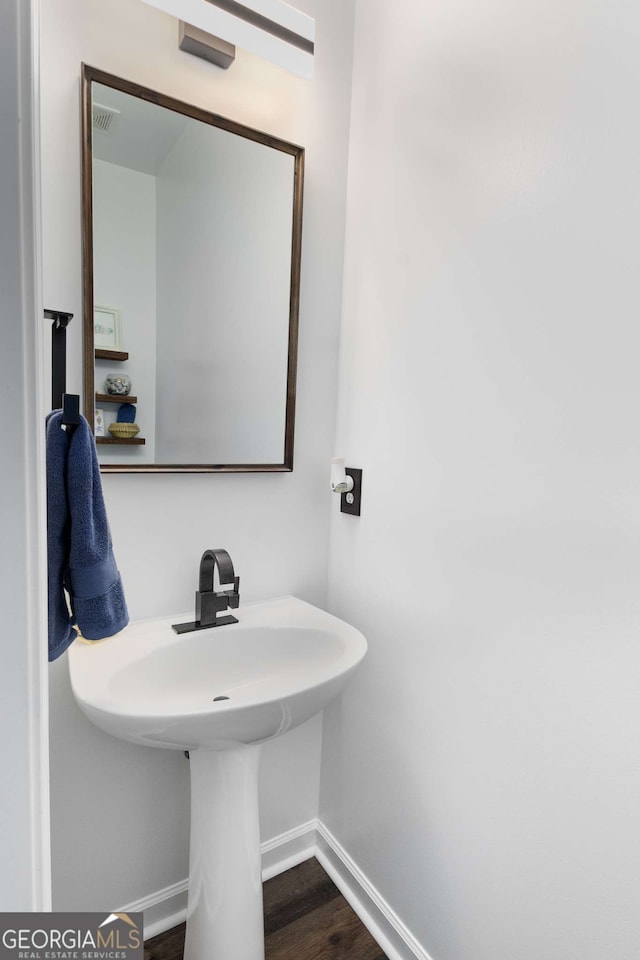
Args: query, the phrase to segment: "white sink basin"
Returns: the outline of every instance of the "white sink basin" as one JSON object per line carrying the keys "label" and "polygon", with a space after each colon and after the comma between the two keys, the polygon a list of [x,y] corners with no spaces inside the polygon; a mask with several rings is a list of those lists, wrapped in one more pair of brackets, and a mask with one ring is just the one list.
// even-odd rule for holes
{"label": "white sink basin", "polygon": [[238,623],[177,635],[171,625],[190,618],[186,615],[134,622],[113,638],[97,643],[75,643],[68,651],[72,687],[79,706],[94,724],[116,737],[147,746],[189,750],[191,783],[190,871],[185,960],[264,960],[258,793],[259,743],[282,734],[321,711],[340,691],[367,651],[364,635],[346,623],[292,596],[244,606],[235,611]]}
{"label": "white sink basin", "polygon": [[239,607],[238,623],[179,635],[172,630],[172,624],[184,620],[186,615],[133,622],[117,636],[98,644],[75,643],[69,652],[72,689],[79,705],[93,723],[114,736],[140,744],[175,749],[221,749],[268,740],[283,733],[319,712],[341,689],[366,652],[367,644],[361,633],[343,621],[296,598],[290,597]]}

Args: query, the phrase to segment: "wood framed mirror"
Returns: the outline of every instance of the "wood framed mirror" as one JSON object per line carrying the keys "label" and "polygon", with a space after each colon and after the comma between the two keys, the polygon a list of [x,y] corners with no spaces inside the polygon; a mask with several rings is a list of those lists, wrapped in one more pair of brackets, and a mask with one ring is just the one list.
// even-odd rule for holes
{"label": "wood framed mirror", "polygon": [[84,410],[95,431],[101,469],[105,472],[257,472],[292,471],[293,462],[304,163],[304,149],[92,67],[82,65],[84,326]]}

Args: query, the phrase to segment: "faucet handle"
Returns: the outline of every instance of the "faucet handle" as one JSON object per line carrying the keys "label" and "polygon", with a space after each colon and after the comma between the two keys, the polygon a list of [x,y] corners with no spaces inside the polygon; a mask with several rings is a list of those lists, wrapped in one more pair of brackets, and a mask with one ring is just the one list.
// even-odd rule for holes
{"label": "faucet handle", "polygon": [[240,600],[239,591],[239,577],[234,577],[233,584],[233,589],[231,590],[224,591],[224,593],[228,598],[228,604],[229,608],[234,609],[238,608]]}

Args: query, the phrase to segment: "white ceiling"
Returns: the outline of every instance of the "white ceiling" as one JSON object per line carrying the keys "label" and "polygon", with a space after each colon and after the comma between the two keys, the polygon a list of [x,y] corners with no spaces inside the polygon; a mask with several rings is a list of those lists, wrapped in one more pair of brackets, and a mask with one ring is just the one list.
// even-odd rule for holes
{"label": "white ceiling", "polygon": [[95,82],[92,87],[93,91],[93,103],[120,110],[106,133],[93,128],[93,157],[155,176],[161,163],[182,132],[189,118],[157,105]]}

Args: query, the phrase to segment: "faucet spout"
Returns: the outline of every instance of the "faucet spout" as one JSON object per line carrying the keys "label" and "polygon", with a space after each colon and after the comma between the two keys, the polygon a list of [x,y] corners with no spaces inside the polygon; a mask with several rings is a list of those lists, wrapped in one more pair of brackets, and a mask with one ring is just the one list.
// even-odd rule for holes
{"label": "faucet spout", "polygon": [[[236,577],[231,557],[225,549],[206,549],[201,558],[199,572],[199,588],[195,596],[195,621],[171,625],[177,634],[239,622],[236,617],[219,615],[229,608],[236,609],[239,605],[239,577]],[[216,592],[214,588],[215,572],[217,566],[221,590]],[[230,589],[222,589],[226,584]]]}
{"label": "faucet spout", "polygon": [[235,574],[233,564],[229,554],[225,549],[208,549],[203,553],[200,564],[199,579],[199,592],[213,591],[215,567],[218,566],[220,585],[232,583],[235,579]]}

